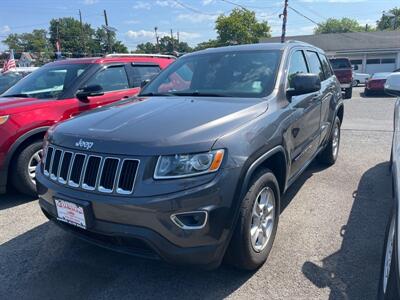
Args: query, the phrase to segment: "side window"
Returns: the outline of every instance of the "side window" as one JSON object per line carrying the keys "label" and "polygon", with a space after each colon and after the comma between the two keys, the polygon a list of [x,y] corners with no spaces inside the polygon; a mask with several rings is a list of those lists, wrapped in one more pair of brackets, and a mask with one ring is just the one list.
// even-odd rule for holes
{"label": "side window", "polygon": [[289,87],[293,87],[291,85],[291,81],[294,75],[301,73],[309,73],[308,69],[304,55],[303,51],[299,50],[295,52],[291,55],[290,62],[288,73],[288,77]]}
{"label": "side window", "polygon": [[98,72],[94,77],[90,79],[86,86],[95,85],[100,85],[103,89],[104,92],[127,89],[129,88],[128,80],[124,66],[112,66]]}
{"label": "side window", "polygon": [[321,54],[319,54],[320,61],[322,62],[323,70],[325,75],[325,79],[327,79],[331,77],[333,75],[330,64],[328,60],[325,55]]}
{"label": "side window", "polygon": [[157,65],[132,65],[128,67],[129,73],[129,75],[131,79],[133,87],[140,87],[143,80],[144,81],[145,80],[154,78],[161,70],[159,66]]}
{"label": "side window", "polygon": [[316,52],[311,51],[307,51],[307,56],[310,68],[310,71],[311,73],[319,75],[321,81],[325,80],[325,78],[322,65]]}

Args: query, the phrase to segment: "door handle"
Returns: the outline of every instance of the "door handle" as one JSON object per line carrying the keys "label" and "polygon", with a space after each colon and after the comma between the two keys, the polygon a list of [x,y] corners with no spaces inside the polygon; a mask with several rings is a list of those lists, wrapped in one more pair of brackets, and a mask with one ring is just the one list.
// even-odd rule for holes
{"label": "door handle", "polygon": [[129,97],[131,96],[126,95],[126,96],[121,97],[124,99],[130,98]]}

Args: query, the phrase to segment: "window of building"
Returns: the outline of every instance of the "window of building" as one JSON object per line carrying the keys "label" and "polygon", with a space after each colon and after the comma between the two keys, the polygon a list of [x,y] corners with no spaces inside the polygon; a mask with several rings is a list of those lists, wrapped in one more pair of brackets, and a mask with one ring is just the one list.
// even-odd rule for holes
{"label": "window of building", "polygon": [[365,63],[370,64],[380,64],[380,59],[367,59],[367,62]]}
{"label": "window of building", "polygon": [[393,58],[386,58],[381,60],[381,64],[391,64],[395,63],[395,59]]}
{"label": "window of building", "polygon": [[350,60],[352,65],[361,65],[362,64],[362,60],[360,59],[353,59],[355,60]]}

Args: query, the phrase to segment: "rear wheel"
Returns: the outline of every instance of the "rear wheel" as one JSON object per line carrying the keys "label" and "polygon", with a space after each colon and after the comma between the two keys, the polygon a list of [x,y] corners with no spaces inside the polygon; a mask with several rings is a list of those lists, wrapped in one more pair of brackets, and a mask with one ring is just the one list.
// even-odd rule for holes
{"label": "rear wheel", "polygon": [[359,80],[353,80],[352,85],[353,87],[357,87],[360,83]]}
{"label": "rear wheel", "polygon": [[378,299],[386,300],[391,299],[400,299],[398,283],[396,273],[395,244],[395,237],[396,229],[395,214],[394,214],[389,222],[388,227],[386,232],[385,245],[382,258],[381,278],[380,279],[378,291]]}
{"label": "rear wheel", "polygon": [[352,97],[352,87],[348,88],[345,89],[344,99],[351,99]]}
{"label": "rear wheel", "polygon": [[335,119],[330,138],[324,150],[319,154],[318,159],[321,163],[328,165],[333,165],[336,161],[339,153],[340,139],[341,136],[340,131],[340,120],[336,115]]}
{"label": "rear wheel", "polygon": [[22,150],[16,159],[16,160],[10,171],[11,173],[11,178],[13,186],[20,192],[32,196],[36,196],[36,190],[35,171],[36,167],[39,163],[42,157],[42,141],[38,140],[29,145]]}
{"label": "rear wheel", "polygon": [[261,266],[266,260],[271,250],[276,233],[279,217],[280,209],[279,211],[280,196],[279,187],[276,179],[273,173],[267,169],[262,169],[254,175],[251,185],[244,198],[241,204],[239,219],[234,232],[227,254],[227,259],[229,263],[241,269],[248,270],[254,270]]}

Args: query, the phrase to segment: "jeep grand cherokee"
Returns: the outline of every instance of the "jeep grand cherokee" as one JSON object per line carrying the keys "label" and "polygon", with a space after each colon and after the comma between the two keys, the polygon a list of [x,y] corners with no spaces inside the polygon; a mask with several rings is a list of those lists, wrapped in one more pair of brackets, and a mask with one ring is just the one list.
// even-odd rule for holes
{"label": "jeep grand cherokee", "polygon": [[45,215],[63,228],[87,240],[115,250],[148,257],[158,257],[173,263],[201,265],[207,268],[217,267],[224,257],[241,269],[255,269],[265,261],[271,249],[277,229],[281,196],[316,156],[325,164],[334,164],[338,156],[343,109],[340,86],[323,51],[307,44],[293,43],[245,45],[210,49],[183,56],[146,86],[137,99],[128,99],[117,104],[54,126],[48,132],[44,148],[45,158],[37,169],[39,203]]}

